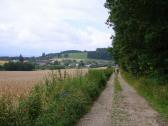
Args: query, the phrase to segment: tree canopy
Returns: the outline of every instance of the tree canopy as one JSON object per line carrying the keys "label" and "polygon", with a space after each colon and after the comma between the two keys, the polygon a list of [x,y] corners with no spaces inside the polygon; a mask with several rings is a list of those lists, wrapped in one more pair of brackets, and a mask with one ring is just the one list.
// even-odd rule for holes
{"label": "tree canopy", "polygon": [[87,54],[87,58],[93,59],[97,59],[108,60],[112,60],[112,56],[108,50],[107,48],[97,48],[96,51],[88,51]]}
{"label": "tree canopy", "polygon": [[168,74],[168,12],[168,0],[162,0],[160,1],[156,0],[106,0],[105,6],[109,11],[109,17],[106,23],[113,28],[115,32],[115,36],[113,38],[113,52],[115,60],[123,69],[131,72],[135,74],[148,74],[155,73],[164,74]]}
{"label": "tree canopy", "polygon": [[27,62],[23,63],[24,62],[15,62],[17,63],[13,62],[8,62],[10,63],[5,63],[3,67],[3,70],[10,71],[31,71],[35,69],[35,65]]}

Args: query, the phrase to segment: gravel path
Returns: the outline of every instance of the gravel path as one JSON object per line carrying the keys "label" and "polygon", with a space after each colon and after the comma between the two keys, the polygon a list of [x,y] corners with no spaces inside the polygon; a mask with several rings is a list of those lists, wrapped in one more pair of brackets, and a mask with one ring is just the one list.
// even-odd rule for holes
{"label": "gravel path", "polygon": [[91,109],[91,111],[82,118],[77,125],[78,126],[168,126],[168,125],[162,122],[158,113],[154,110],[152,108],[149,104],[143,97],[139,96],[137,92],[130,86],[128,84],[121,76],[120,73],[118,77],[118,78],[122,88],[122,91],[118,93],[115,93],[114,79],[116,75],[114,75],[116,74],[112,75],[105,89],[100,96]]}
{"label": "gravel path", "polygon": [[121,103],[121,107],[126,114],[127,112],[127,126],[168,126],[162,122],[161,122],[159,114],[154,110],[152,108],[146,100],[142,97],[130,86],[128,84],[121,76],[121,74],[119,74],[119,81],[122,87],[123,91],[122,90],[121,94],[123,97],[123,99]]}
{"label": "gravel path", "polygon": [[105,89],[97,100],[94,104],[92,108],[91,107],[91,111],[82,118],[77,125],[78,126],[111,126],[111,120],[112,112],[111,114],[112,108],[112,102],[113,98],[114,86],[113,88],[114,75],[112,75]]}

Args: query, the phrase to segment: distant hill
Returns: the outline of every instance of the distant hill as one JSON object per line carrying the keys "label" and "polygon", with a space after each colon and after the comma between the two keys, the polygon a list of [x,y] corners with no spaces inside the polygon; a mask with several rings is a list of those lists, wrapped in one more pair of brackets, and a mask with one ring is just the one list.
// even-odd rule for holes
{"label": "distant hill", "polygon": [[[42,56],[36,57],[24,57],[25,60],[32,60],[30,61],[39,60],[48,60],[54,58],[65,58],[80,59],[92,59],[107,60],[112,60],[112,55],[109,53],[107,48],[100,48],[96,49],[96,51],[85,51],[73,50],[69,50],[63,51],[59,53],[51,53],[47,54],[43,53]],[[19,55],[18,57],[0,57],[0,60],[12,60],[19,59]]]}
{"label": "distant hill", "polygon": [[82,59],[92,59],[107,60],[112,60],[112,56],[110,52],[109,52],[107,48],[97,48],[96,51],[86,51],[70,50],[64,51],[60,53],[60,56],[66,58]]}
{"label": "distant hill", "polygon": [[60,52],[64,54],[67,53],[82,53],[82,51],[76,50],[68,50],[66,51]]}

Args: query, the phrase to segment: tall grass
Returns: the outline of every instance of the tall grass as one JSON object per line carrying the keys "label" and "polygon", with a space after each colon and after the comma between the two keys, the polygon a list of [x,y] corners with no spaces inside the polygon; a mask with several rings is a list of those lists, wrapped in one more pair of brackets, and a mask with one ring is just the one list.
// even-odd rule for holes
{"label": "tall grass", "polygon": [[14,106],[10,101],[10,97],[2,97],[0,100],[0,126],[73,126],[85,113],[89,111],[90,107],[95,99],[96,99],[105,86],[108,79],[112,72],[111,68],[106,70],[90,70],[85,76],[79,75],[74,78],[68,78],[68,77],[63,80],[57,78],[54,74],[45,80],[45,85],[35,87],[27,98],[20,98],[18,106]]}
{"label": "tall grass", "polygon": [[123,72],[123,74],[125,78],[139,93],[140,94],[145,97],[148,102],[149,100],[149,102],[156,110],[160,112],[162,116],[166,118],[167,122],[168,120],[168,84],[164,83],[166,84],[161,83],[163,82],[156,78],[142,77],[137,78],[130,74],[125,72]]}

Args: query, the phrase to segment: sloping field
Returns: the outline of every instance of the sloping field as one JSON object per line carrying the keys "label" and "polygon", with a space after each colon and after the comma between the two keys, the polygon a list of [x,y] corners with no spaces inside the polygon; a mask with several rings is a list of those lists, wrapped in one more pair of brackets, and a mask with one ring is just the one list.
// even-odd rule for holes
{"label": "sloping field", "polygon": [[83,52],[79,53],[69,53],[68,56],[69,54],[69,58],[78,59],[87,59],[87,52],[85,53],[86,52]]}

